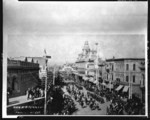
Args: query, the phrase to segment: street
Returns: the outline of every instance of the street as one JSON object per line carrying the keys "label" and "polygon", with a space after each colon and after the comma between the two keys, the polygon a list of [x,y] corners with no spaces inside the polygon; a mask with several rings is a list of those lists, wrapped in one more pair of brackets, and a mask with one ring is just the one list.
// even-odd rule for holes
{"label": "street", "polygon": [[[92,109],[87,105],[87,107],[83,108],[82,109],[81,105],[76,101],[75,100],[68,92],[67,93],[66,86],[64,86],[63,90],[65,94],[70,95],[71,96],[73,100],[76,105],[76,108],[77,106],[78,110],[72,114],[73,115],[106,115],[107,106],[111,105],[110,104],[110,102],[106,102],[102,104],[99,103],[101,108],[101,110],[96,110],[98,109],[94,110],[90,110]],[[87,94],[87,92],[85,88],[84,87],[82,91],[85,93],[83,94]]]}

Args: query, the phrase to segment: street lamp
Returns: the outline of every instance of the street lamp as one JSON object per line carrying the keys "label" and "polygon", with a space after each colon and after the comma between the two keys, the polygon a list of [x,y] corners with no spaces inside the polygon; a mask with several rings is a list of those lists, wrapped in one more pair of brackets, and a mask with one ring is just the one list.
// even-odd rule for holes
{"label": "street lamp", "polygon": [[51,58],[51,56],[44,56],[45,61],[46,65],[46,73],[45,86],[45,98],[44,111],[45,116],[47,112],[46,113],[47,105],[47,66],[48,58]]}

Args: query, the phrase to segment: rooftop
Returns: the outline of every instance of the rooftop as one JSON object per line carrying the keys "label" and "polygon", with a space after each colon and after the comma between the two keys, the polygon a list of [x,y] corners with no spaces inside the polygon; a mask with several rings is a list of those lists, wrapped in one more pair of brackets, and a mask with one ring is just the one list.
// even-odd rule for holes
{"label": "rooftop", "polygon": [[113,61],[118,61],[131,60],[145,60],[145,58],[114,58],[110,59],[106,59],[106,62]]}

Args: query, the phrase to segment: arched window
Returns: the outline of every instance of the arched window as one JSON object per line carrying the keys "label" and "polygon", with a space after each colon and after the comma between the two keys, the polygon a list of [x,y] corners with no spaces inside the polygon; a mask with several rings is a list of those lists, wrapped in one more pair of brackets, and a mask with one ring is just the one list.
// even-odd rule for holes
{"label": "arched window", "polygon": [[19,90],[19,87],[18,82],[16,78],[17,77],[13,77],[12,82],[12,90]]}

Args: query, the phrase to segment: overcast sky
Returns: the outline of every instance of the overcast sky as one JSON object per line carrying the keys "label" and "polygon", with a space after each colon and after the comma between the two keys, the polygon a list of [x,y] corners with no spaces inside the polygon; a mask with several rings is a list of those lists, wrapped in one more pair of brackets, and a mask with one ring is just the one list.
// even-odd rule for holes
{"label": "overcast sky", "polygon": [[4,35],[7,36],[7,54],[9,57],[20,56],[44,56],[44,49],[46,49],[47,53],[52,56],[51,63],[55,63],[74,62],[81,51],[85,41],[89,41],[90,47],[94,47],[94,43],[97,42],[99,43],[99,48],[98,48],[100,56],[104,58],[112,58],[112,56],[121,57],[144,57],[145,53],[145,36],[147,28],[147,11],[148,7],[147,2],[18,2],[18,0],[3,0],[4,31]]}

